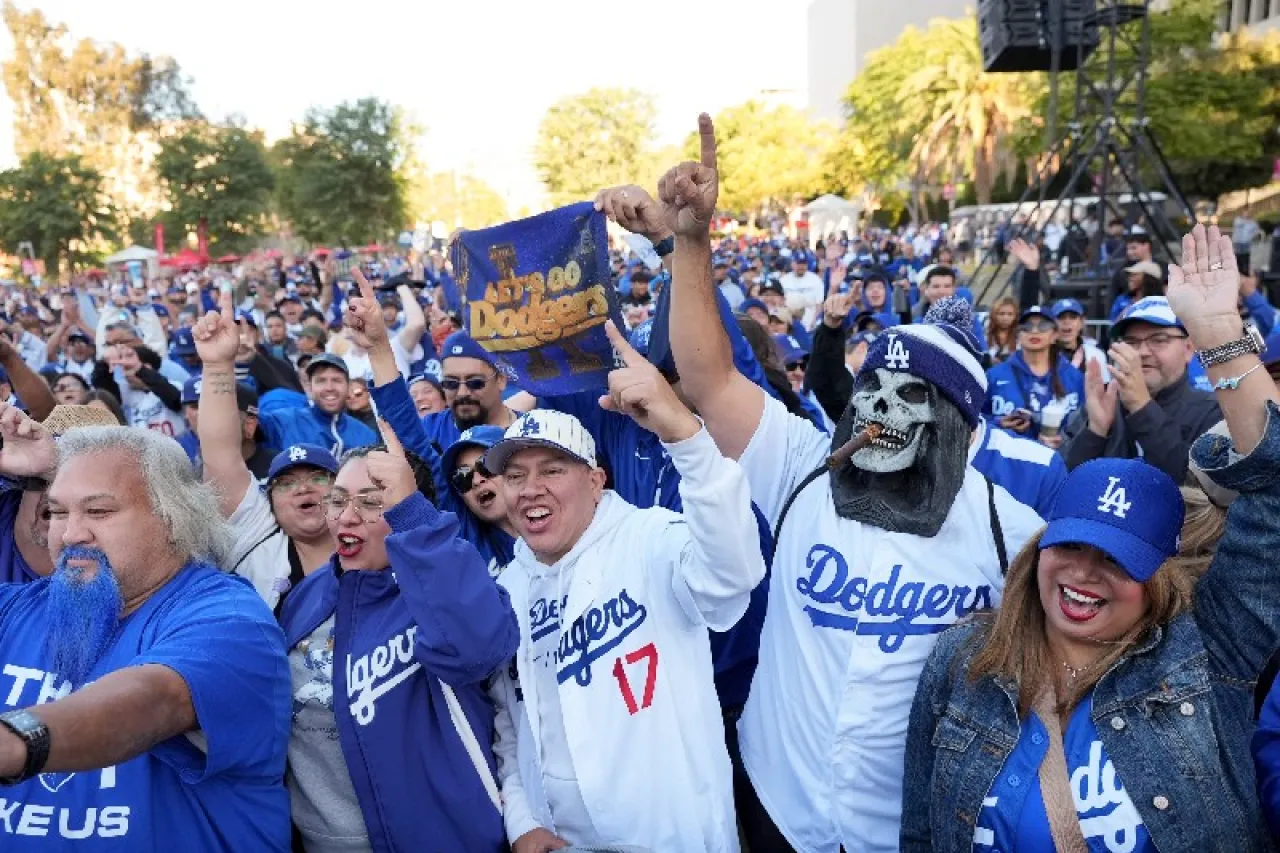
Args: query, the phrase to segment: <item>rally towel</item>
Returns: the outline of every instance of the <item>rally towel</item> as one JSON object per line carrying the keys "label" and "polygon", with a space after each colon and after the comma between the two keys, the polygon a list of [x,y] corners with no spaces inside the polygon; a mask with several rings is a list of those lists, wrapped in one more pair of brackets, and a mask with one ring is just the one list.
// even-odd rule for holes
{"label": "rally towel", "polygon": [[608,319],[623,329],[616,291],[612,285],[605,220],[589,201],[483,230],[462,232],[452,246],[452,260],[458,288],[464,299],[463,316],[469,335],[489,353],[497,366],[514,383],[535,396],[559,395],[607,387],[607,374],[616,363],[603,326]]}

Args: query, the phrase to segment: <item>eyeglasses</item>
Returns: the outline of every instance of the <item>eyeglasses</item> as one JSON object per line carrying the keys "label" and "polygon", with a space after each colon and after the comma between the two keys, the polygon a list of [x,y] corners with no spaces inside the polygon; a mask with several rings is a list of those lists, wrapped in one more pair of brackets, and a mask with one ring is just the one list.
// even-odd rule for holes
{"label": "eyeglasses", "polygon": [[1043,319],[1036,319],[1023,322],[1019,327],[1021,331],[1033,333],[1053,331],[1057,326],[1051,321]]}
{"label": "eyeglasses", "polygon": [[332,475],[324,471],[316,471],[292,477],[282,477],[272,481],[270,488],[273,492],[292,493],[306,484],[320,488],[328,488],[332,481]]}
{"label": "eyeglasses", "polygon": [[323,501],[327,518],[331,520],[336,520],[342,515],[349,504],[354,504],[357,515],[365,522],[375,520],[382,515],[384,507],[382,493],[375,491],[364,491],[351,495],[331,492]]}
{"label": "eyeglasses", "polygon": [[807,364],[807,360],[798,360],[785,363],[785,368],[788,372],[806,369]]}
{"label": "eyeglasses", "polygon": [[460,495],[466,495],[475,485],[474,481],[477,474],[487,479],[491,479],[495,476],[485,468],[478,459],[473,465],[459,466],[450,477],[450,485]]}
{"label": "eyeglasses", "polygon": [[1154,348],[1162,348],[1168,345],[1173,341],[1186,339],[1188,335],[1182,334],[1175,334],[1160,332],[1149,336],[1140,338],[1131,336],[1126,336],[1119,338],[1120,341],[1133,348],[1138,349],[1145,343]]}
{"label": "eyeglasses", "polygon": [[469,391],[476,392],[484,389],[492,379],[496,378],[496,374],[492,377],[471,377],[464,380],[460,380],[456,378],[448,377],[442,379],[440,383],[442,388],[447,391],[456,392],[464,385]]}

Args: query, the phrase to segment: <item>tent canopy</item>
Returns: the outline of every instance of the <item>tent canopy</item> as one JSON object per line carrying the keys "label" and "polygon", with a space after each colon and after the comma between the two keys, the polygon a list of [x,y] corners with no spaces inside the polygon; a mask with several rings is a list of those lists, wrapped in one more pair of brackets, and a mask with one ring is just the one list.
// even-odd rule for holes
{"label": "tent canopy", "polygon": [[127,248],[107,258],[105,263],[109,265],[116,264],[122,264],[137,261],[149,261],[157,258],[158,254],[155,250],[135,245]]}

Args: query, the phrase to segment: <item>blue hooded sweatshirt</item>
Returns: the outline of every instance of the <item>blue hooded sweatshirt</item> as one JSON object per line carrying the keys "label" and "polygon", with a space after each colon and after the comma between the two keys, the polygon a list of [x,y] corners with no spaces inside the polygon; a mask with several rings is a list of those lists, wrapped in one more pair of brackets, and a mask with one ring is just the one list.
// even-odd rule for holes
{"label": "blue hooded sweatshirt", "polygon": [[439,511],[417,492],[384,513],[392,532],[385,540],[390,567],[381,571],[342,571],[337,558],[307,576],[284,601],[280,619],[291,650],[334,615],[333,706],[341,747],[363,815],[372,849],[378,853],[473,851],[491,853],[506,850],[505,827],[480,778],[450,717],[441,682],[451,685],[493,774],[495,768],[490,748],[494,731],[494,710],[484,688],[490,674],[515,654],[519,640],[517,622],[507,594],[490,577],[478,552],[461,538],[456,516]]}
{"label": "blue hooded sweatshirt", "polygon": [[[1007,360],[987,371],[988,394],[983,413],[997,421],[1019,409],[1029,410],[1037,420],[1041,409],[1054,398],[1051,375],[1038,376],[1031,371],[1019,349]],[[1056,370],[1064,392],[1065,413],[1063,422],[1084,403],[1084,375],[1060,354],[1056,364]],[[1038,430],[1033,423],[1029,430]]]}
{"label": "blue hooded sweatshirt", "polygon": [[347,449],[378,443],[379,438],[374,431],[345,412],[330,416],[312,404],[302,408],[288,408],[259,413],[259,422],[267,437],[266,445],[284,448],[299,444],[312,444],[323,447],[338,457]]}

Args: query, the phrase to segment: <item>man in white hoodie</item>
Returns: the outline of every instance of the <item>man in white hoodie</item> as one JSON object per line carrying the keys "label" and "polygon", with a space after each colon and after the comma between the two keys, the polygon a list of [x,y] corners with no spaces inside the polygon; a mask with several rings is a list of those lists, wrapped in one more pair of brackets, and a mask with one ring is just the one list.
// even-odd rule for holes
{"label": "man in white hoodie", "polygon": [[513,664],[495,680],[492,692],[498,708],[496,753],[508,835],[515,853],[544,853],[566,845],[630,844],[654,851],[733,853],[739,850],[729,766],[706,629],[725,631],[739,620],[764,572],[758,530],[742,469],[721,455],[699,420],[678,400],[668,383],[609,326],[610,337],[626,366],[613,371],[602,407],[624,412],[660,438],[682,478],[683,516],[661,508],[638,509],[605,488],[605,472],[597,466],[594,440],[574,416],[541,409],[518,418],[484,457],[485,468],[503,476],[509,516],[519,535],[514,559],[498,578],[508,590],[520,624],[521,643]]}

